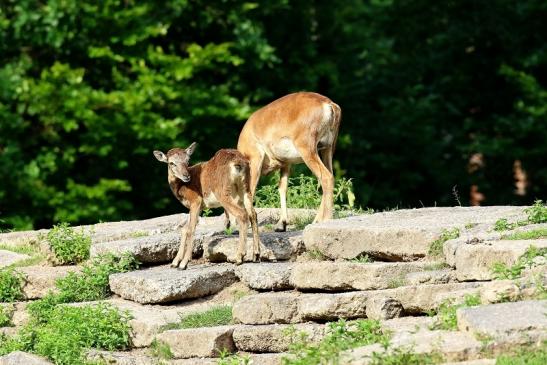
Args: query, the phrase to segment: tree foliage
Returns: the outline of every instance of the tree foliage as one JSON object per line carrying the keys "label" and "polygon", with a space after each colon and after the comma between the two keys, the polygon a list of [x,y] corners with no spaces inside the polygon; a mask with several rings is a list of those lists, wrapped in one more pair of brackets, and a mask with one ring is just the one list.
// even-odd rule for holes
{"label": "tree foliage", "polygon": [[[386,207],[454,204],[452,189],[457,185],[465,205],[470,185],[477,185],[486,198],[485,204],[529,203],[547,192],[547,122],[547,47],[545,43],[547,4],[539,0],[478,2],[474,1],[388,0],[330,2],[295,0],[249,1],[158,0],[5,0],[0,3],[0,222],[2,228],[44,227],[62,221],[81,223],[146,217],[180,211],[180,205],[169,195],[164,168],[151,156],[151,151],[200,142],[195,161],[207,159],[219,148],[235,146],[241,126],[253,110],[282,95],[299,90],[315,90],[328,96],[342,106],[343,118],[335,159],[337,175],[353,178],[358,203],[378,208]],[[525,196],[514,195],[513,161],[521,161],[529,183]],[[469,157],[478,153],[484,155],[484,164],[479,170],[468,170]]]}

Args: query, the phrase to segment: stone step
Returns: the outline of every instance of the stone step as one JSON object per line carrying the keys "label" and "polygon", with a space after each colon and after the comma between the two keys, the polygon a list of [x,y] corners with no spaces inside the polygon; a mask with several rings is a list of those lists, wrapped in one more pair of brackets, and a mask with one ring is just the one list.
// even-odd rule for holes
{"label": "stone step", "polygon": [[232,335],[235,326],[218,326],[216,327],[195,328],[170,330],[158,334],[156,338],[159,342],[168,346],[176,359],[198,357],[218,357],[222,351],[226,351],[231,352],[235,351],[235,346]]}
{"label": "stone step", "polygon": [[266,264],[256,263],[248,263],[237,266],[235,272],[239,279],[249,287],[256,290],[284,290],[293,288],[289,280],[294,264],[286,262],[281,262],[279,263],[270,263]]}
{"label": "stone step", "polygon": [[495,365],[496,363],[496,359],[476,359],[478,360],[473,360],[458,362],[449,362],[441,364],[442,365]]}
{"label": "stone step", "polygon": [[0,365],[53,365],[53,363],[42,357],[38,356],[28,353],[20,351],[16,351],[9,354],[0,357]]}
{"label": "stone step", "polygon": [[25,277],[23,288],[22,287],[24,298],[27,300],[43,298],[47,293],[51,291],[55,292],[56,290],[55,284],[56,280],[65,277],[72,272],[76,273],[81,271],[81,268],[77,266],[57,266],[53,267],[49,266],[29,266],[16,269]]}
{"label": "stone step", "polygon": [[511,240],[485,241],[471,244],[464,240],[459,239],[447,242],[444,247],[444,252],[447,262],[456,268],[456,278],[460,281],[487,280],[491,280],[495,277],[492,268],[496,263],[500,263],[510,266],[516,263],[519,257],[523,255],[528,248],[533,245],[538,248],[547,248],[547,239],[525,240]]}
{"label": "stone step", "polygon": [[442,270],[430,270],[418,272],[412,272],[406,275],[404,281],[408,285],[433,284],[443,284],[447,283],[456,282],[455,271],[451,269],[444,269]]}
{"label": "stone step", "polygon": [[[262,244],[261,249],[261,260],[276,261],[288,260],[298,252],[303,250],[303,239],[301,230],[291,232],[274,232],[262,233],[259,235]],[[216,235],[205,238],[203,242],[203,257],[212,262],[235,262],[237,250],[239,242],[239,237],[236,233],[232,235]],[[249,261],[253,259],[248,255],[252,242],[252,235],[247,236],[247,247],[245,260]]]}
{"label": "stone step", "polygon": [[405,275],[411,272],[421,271],[429,264],[425,262],[393,263],[387,263],[383,262],[375,263],[356,263],[340,261],[333,262],[329,261],[298,263],[293,266],[290,282],[298,289],[303,290],[308,290],[312,289],[330,291],[359,290],[365,290],[386,289],[394,286],[401,285]]}
{"label": "stone step", "polygon": [[234,272],[234,265],[228,264],[216,264],[212,265],[200,265],[192,266],[185,270],[180,270],[165,266],[156,267],[148,269],[110,275],[109,281],[112,292],[122,297],[142,304],[175,302],[185,299],[198,298],[213,294],[235,282],[237,278]]}
{"label": "stone step", "polygon": [[255,326],[243,325],[236,326],[233,331],[233,338],[235,346],[239,351],[258,353],[279,353],[288,351],[293,340],[301,333],[305,333],[308,335],[307,340],[310,344],[317,343],[325,336],[327,326],[323,325],[309,323],[309,324],[286,325],[280,324]]}
{"label": "stone step", "polygon": [[503,207],[464,207],[411,209],[364,215],[328,221],[307,226],[304,231],[304,241],[307,250],[317,250],[331,259],[352,259],[364,254],[385,260],[394,261],[410,261],[426,256],[431,243],[438,238],[445,229],[459,228],[463,231],[468,224],[474,224],[473,230],[490,230],[496,220],[505,217],[512,221],[525,218],[524,207]]}
{"label": "stone step", "polygon": [[30,256],[25,254],[22,254],[6,250],[1,250],[0,248],[0,269],[11,265],[16,264],[30,258]]}
{"label": "stone step", "polygon": [[541,338],[547,341],[547,300],[525,301],[501,303],[482,306],[457,309],[458,328],[462,331],[466,331],[479,336],[487,336],[496,339],[532,331],[542,335]]}
{"label": "stone step", "polygon": [[341,318],[351,319],[367,317],[367,306],[378,305],[378,299],[389,299],[397,301],[403,308],[404,314],[422,314],[438,307],[441,301],[454,297],[459,297],[465,289],[465,294],[478,294],[482,283],[451,283],[447,284],[433,284],[413,286],[405,286],[391,289],[364,291],[331,294],[327,293],[316,294],[292,292],[261,293],[244,297],[234,304],[233,311],[234,320],[239,323],[250,324],[300,323],[307,321],[332,321]]}

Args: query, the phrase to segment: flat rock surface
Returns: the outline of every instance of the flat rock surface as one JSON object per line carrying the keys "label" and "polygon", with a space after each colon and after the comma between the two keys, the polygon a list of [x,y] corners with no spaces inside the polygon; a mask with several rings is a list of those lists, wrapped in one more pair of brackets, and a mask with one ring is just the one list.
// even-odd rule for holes
{"label": "flat rock surface", "polygon": [[29,259],[30,257],[29,255],[23,254],[18,253],[6,250],[0,250],[0,268],[10,266],[10,265],[15,264],[26,259]]}
{"label": "flat rock surface", "polygon": [[236,268],[235,272],[239,279],[252,289],[261,290],[283,290],[293,288],[289,281],[289,280],[293,265],[292,263],[249,263],[241,265]]}
{"label": "flat rock surface", "polygon": [[408,273],[422,270],[427,265],[422,262],[400,263],[361,263],[324,261],[320,262],[314,261],[315,262],[297,263],[293,268],[290,281],[296,288],[306,290],[310,289],[331,290],[339,291],[342,290],[361,290],[384,289],[398,285]]}
{"label": "flat rock surface", "polygon": [[43,298],[49,291],[56,291],[55,284],[56,280],[67,276],[71,272],[79,272],[80,268],[77,266],[57,266],[53,267],[49,266],[30,266],[17,269],[20,273],[22,273],[25,279],[23,288],[23,294],[26,300]]}
{"label": "flat rock surface", "polygon": [[299,333],[307,333],[307,340],[311,343],[318,343],[325,335],[326,326],[317,324],[309,324],[283,325],[278,324],[274,325],[252,326],[241,325],[234,328],[233,337],[236,348],[241,351],[260,353],[276,353],[288,351],[292,341],[299,337]]}
{"label": "flat rock surface", "polygon": [[217,357],[223,350],[231,352],[235,350],[235,346],[233,341],[232,334],[234,330],[234,326],[219,326],[217,327],[196,328],[175,330],[169,330],[162,333],[157,336],[157,340],[169,346],[175,358],[210,357]]}
{"label": "flat rock surface", "polygon": [[414,272],[410,273],[405,276],[405,283],[408,285],[431,284],[443,284],[456,281],[455,276],[454,270],[448,269],[442,270],[433,270],[418,272]]}
{"label": "flat rock surface", "polygon": [[511,335],[515,333],[534,330],[547,332],[547,300],[540,301],[527,301],[503,303],[467,308],[460,308],[457,312],[458,326],[460,330],[493,337],[497,337]]}
{"label": "flat rock surface", "polygon": [[165,266],[111,275],[109,280],[111,290],[123,298],[144,304],[153,303],[167,303],[186,299],[203,297],[215,293],[237,281],[234,271],[234,266],[229,264],[218,264],[214,265],[200,265],[192,266],[185,270],[180,270]]}
{"label": "flat rock surface", "polygon": [[0,365],[52,365],[53,363],[44,358],[35,355],[20,351],[16,351],[9,354],[0,357]]}
{"label": "flat rock surface", "polygon": [[[297,231],[291,232],[274,232],[262,233],[259,235],[262,244],[261,249],[261,259],[270,261],[287,260],[303,246],[303,241],[302,232]],[[231,235],[219,235],[207,237],[203,242],[204,257],[212,262],[235,262],[239,238],[237,234]],[[249,261],[253,259],[248,255],[252,242],[252,235],[248,235],[247,240],[247,248],[244,260]]]}
{"label": "flat rock surface", "polygon": [[459,228],[463,230],[466,225],[474,223],[476,229],[489,229],[499,219],[505,217],[512,221],[524,218],[524,207],[513,207],[495,206],[493,207],[463,207],[410,209],[364,215],[329,221],[307,226],[304,231],[304,242],[308,250],[317,249],[331,259],[351,259],[365,254],[386,260],[401,261],[415,260],[426,255],[430,244],[439,237],[444,229]]}

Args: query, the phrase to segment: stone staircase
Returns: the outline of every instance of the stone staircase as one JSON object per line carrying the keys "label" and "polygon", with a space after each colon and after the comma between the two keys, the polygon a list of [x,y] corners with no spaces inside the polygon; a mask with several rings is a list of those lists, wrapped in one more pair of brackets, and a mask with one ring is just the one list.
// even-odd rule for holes
{"label": "stone staircase", "polygon": [[[415,353],[440,353],[446,361],[480,360],[485,364],[498,354],[518,346],[540,343],[547,340],[547,301],[536,300],[538,286],[528,280],[493,280],[492,265],[497,262],[512,265],[532,244],[539,248],[547,247],[547,239],[508,241],[491,228],[500,217],[513,221],[525,219],[524,207],[455,207],[404,210],[355,216],[307,226],[304,230],[282,233],[268,232],[269,226],[277,220],[277,210],[263,209],[258,211],[264,255],[260,263],[233,264],[238,236],[224,233],[223,217],[201,217],[194,243],[194,260],[186,271],[171,268],[168,264],[177,252],[180,238],[179,225],[187,216],[183,214],[143,221],[99,224],[94,226],[91,255],[128,252],[134,254],[143,265],[138,271],[110,275],[110,289],[115,295],[105,301],[131,314],[132,350],[125,352],[89,351],[88,358],[105,360],[110,364],[216,364],[221,350],[249,355],[257,365],[281,364],[281,357],[287,356],[291,342],[288,330],[306,333],[310,343],[318,343],[329,331],[325,322],[366,318],[379,320],[383,329],[391,333],[390,348],[375,344],[344,351],[340,364],[369,364],[374,353],[410,348]],[[218,305],[232,305],[233,323],[221,326],[183,329],[166,329],[188,314],[199,313]],[[61,277],[76,267],[29,268],[23,270],[27,279],[25,294],[28,300],[43,297],[57,277]],[[432,329],[437,318],[425,315],[449,300],[459,304],[466,295],[478,295],[484,305],[457,309],[458,329],[452,331]],[[447,231],[459,229],[459,237],[443,242],[442,255],[434,257],[429,256],[430,245]],[[0,234],[0,243],[14,245],[34,238],[33,233]],[[155,342],[168,346],[174,358],[164,361],[153,357],[149,348]],[[544,285],[547,281],[547,265],[539,263],[534,272]],[[313,214],[309,211],[291,210],[289,220]],[[17,364],[8,357],[23,357],[27,354],[15,353],[0,359],[0,364]],[[517,302],[496,303],[509,296]],[[516,230],[531,230],[539,225],[530,225]]]}

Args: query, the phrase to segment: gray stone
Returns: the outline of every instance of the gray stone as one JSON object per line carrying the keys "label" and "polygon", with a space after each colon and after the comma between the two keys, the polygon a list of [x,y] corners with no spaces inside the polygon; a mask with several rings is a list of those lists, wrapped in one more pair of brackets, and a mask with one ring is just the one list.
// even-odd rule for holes
{"label": "gray stone", "polygon": [[233,337],[236,348],[241,351],[260,353],[276,353],[288,351],[292,342],[298,338],[301,333],[306,333],[308,342],[313,343],[317,343],[324,337],[326,328],[325,326],[316,324],[308,324],[286,325],[274,324],[276,325],[248,326],[247,325],[237,326],[234,330]]}
{"label": "gray stone", "polygon": [[58,279],[66,277],[71,272],[80,272],[81,269],[77,266],[58,266],[54,267],[48,266],[30,266],[17,269],[17,270],[22,273],[25,279],[23,287],[23,294],[26,300],[37,299],[42,298],[51,291],[56,292],[57,290],[55,284]]}
{"label": "gray stone", "polygon": [[496,337],[506,336],[527,331],[541,331],[545,333],[547,329],[547,300],[541,301],[527,301],[502,303],[483,306],[457,309],[458,328],[462,331],[466,331],[485,336]]}
{"label": "gray stone", "polygon": [[86,356],[87,360],[92,362],[96,362],[100,364],[119,365],[151,365],[157,363],[157,359],[143,354],[136,354],[132,352],[124,351],[106,351],[100,350],[92,349],[87,352]]}
{"label": "gray stone", "polygon": [[369,299],[369,292],[365,291],[358,291],[354,292],[333,294],[307,294],[301,295],[298,299],[298,318],[302,321],[335,321],[340,318],[351,319],[362,318],[366,317],[366,304]]}
{"label": "gray stone", "polygon": [[17,326],[15,327],[21,326],[25,324],[29,321],[29,315],[26,310],[27,302],[16,302],[12,303],[0,303],[0,311],[3,311],[10,319],[10,326]]}
{"label": "gray stone", "polygon": [[337,291],[344,290],[361,290],[384,289],[402,284],[404,284],[404,277],[407,273],[422,270],[425,264],[421,262],[399,263],[365,263],[339,262],[323,261],[317,262],[297,263],[293,268],[291,276],[291,282],[297,289],[306,289],[333,290]]}
{"label": "gray stone", "polygon": [[234,328],[233,326],[220,326],[216,327],[197,328],[174,330],[169,330],[159,334],[156,339],[162,343],[168,345],[175,358],[210,357],[217,357],[221,351],[227,351],[231,352],[235,350],[235,346],[233,340],[232,335]]}
{"label": "gray stone", "polygon": [[484,284],[480,291],[481,302],[484,304],[499,303],[497,302],[515,301],[519,299],[520,295],[520,290],[519,286],[515,284],[512,280],[495,280],[497,281],[488,282]]}
{"label": "gray stone", "polygon": [[0,365],[52,365],[53,363],[44,358],[35,355],[20,351],[16,351],[9,354],[0,357]]}
{"label": "gray stone", "polygon": [[296,323],[299,321],[298,310],[298,293],[263,293],[265,294],[252,295],[244,297],[234,304],[232,314],[235,322],[245,324],[263,324],[286,323]]}
{"label": "gray stone", "polygon": [[292,286],[289,282],[290,275],[293,264],[289,263],[249,263],[238,266],[235,272],[239,279],[252,289],[261,290],[283,290],[292,288]]}
{"label": "gray stone", "polygon": [[350,217],[344,219],[332,220],[307,226],[304,231],[304,242],[308,250],[316,249],[331,259],[351,259],[365,254],[382,259],[396,261],[403,261],[414,260],[427,255],[431,243],[439,237],[444,229],[459,228],[463,230],[468,223],[477,223],[477,229],[488,229],[500,218],[505,217],[512,220],[524,218],[523,207],[453,207],[451,208],[427,208],[402,210]]}
{"label": "gray stone", "polygon": [[456,278],[460,281],[483,280],[490,280],[494,278],[494,274],[492,270],[494,264],[501,263],[511,267],[525,252],[531,245],[541,248],[547,247],[547,239],[531,240],[514,240],[486,241],[473,244],[467,244],[459,240],[452,241],[446,245],[444,251],[448,262],[453,264],[456,268]]}
{"label": "gray stone", "polygon": [[435,317],[426,316],[412,317],[402,317],[381,321],[382,330],[388,331],[392,333],[403,332],[415,333],[421,331],[430,329],[434,325],[435,321]]}
{"label": "gray stone", "polygon": [[166,303],[186,299],[203,297],[215,293],[228,286],[237,280],[233,265],[225,264],[221,265],[197,265],[184,270],[180,270],[168,267],[161,267],[111,275],[109,280],[111,290],[123,298],[135,301],[142,304],[155,303]]}
{"label": "gray stone", "polygon": [[373,297],[368,300],[366,304],[366,316],[371,319],[378,320],[385,320],[400,317],[403,311],[403,307],[401,303],[397,300],[392,298],[387,298]]}
{"label": "gray stone", "polygon": [[[251,362],[248,364],[257,365],[283,365],[282,358],[286,356],[290,357],[289,354],[278,353],[250,354],[244,353],[239,355],[244,358],[248,358]],[[216,365],[220,362],[218,358],[193,358],[189,359],[182,359],[170,360],[165,362],[166,365]],[[155,363],[152,365],[156,365]]]}
{"label": "gray stone", "polygon": [[0,250],[0,268],[6,267],[17,263],[30,258],[30,256],[25,254],[22,254],[6,250]]}
{"label": "gray stone", "polygon": [[[302,245],[302,232],[297,231],[295,232],[276,232],[260,233],[260,239],[262,244],[261,249],[261,259],[270,261],[283,260],[288,260],[297,251],[299,246]],[[204,240],[204,257],[212,262],[235,262],[239,239],[238,235],[215,235]],[[247,247],[245,260],[249,261],[252,259],[249,254],[252,243],[252,235],[247,236]]]}
{"label": "gray stone", "polygon": [[456,281],[455,280],[454,270],[444,269],[446,270],[435,270],[429,271],[413,272],[406,275],[405,279],[406,285],[434,284],[443,284]]}

